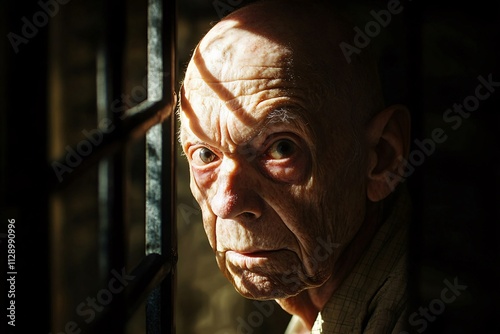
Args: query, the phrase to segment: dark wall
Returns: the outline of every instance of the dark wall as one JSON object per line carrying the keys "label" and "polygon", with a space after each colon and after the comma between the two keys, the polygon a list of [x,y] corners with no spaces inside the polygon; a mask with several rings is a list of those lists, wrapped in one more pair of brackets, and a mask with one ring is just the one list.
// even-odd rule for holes
{"label": "dark wall", "polygon": [[[412,235],[412,278],[415,299],[410,324],[416,332],[456,333],[493,332],[500,327],[494,318],[500,311],[495,302],[499,296],[495,285],[499,278],[499,191],[499,166],[498,162],[500,81],[498,40],[500,36],[499,24],[500,8],[498,4],[484,1],[459,3],[443,2],[401,1],[404,9],[386,29],[391,38],[380,46],[386,56],[381,65],[388,102],[406,104],[412,113],[413,129],[413,141],[406,173],[408,185],[413,196],[415,208]],[[453,302],[443,302],[442,292],[451,284],[460,287]]]}

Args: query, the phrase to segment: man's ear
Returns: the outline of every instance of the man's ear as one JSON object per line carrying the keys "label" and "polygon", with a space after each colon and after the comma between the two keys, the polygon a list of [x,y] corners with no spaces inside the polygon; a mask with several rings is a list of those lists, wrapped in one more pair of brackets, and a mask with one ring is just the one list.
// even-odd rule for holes
{"label": "man's ear", "polygon": [[375,202],[382,200],[392,192],[401,178],[400,171],[404,170],[404,163],[409,153],[410,141],[410,115],[408,109],[402,105],[394,105],[385,109],[373,117],[370,121],[367,128],[368,157],[367,186],[367,196],[370,201]]}

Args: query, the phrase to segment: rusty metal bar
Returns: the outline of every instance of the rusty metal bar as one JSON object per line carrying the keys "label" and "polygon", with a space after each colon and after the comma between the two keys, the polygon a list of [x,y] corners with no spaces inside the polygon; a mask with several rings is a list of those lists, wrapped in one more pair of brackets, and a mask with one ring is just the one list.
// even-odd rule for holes
{"label": "rusty metal bar", "polygon": [[175,184],[175,118],[172,112],[175,107],[175,80],[176,68],[175,57],[176,35],[175,29],[176,23],[176,1],[149,0],[148,21],[148,99],[158,99],[168,110],[168,118],[165,122],[153,126],[146,135],[146,174],[146,254],[156,253],[164,255],[173,266],[165,279],[149,296],[146,307],[147,327],[147,334],[158,334],[175,333],[175,295],[176,285],[175,266],[177,259],[177,250],[175,208],[176,189]]}

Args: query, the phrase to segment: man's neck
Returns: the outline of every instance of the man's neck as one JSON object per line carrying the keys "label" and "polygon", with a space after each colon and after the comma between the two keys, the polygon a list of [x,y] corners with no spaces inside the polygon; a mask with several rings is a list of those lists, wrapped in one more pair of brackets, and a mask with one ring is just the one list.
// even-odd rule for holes
{"label": "man's neck", "polygon": [[366,215],[366,219],[353,239],[339,257],[334,266],[334,274],[321,286],[303,291],[296,296],[285,299],[279,299],[275,301],[288,313],[299,316],[307,328],[311,330],[317,316],[334,293],[350,273],[371,241],[382,222],[382,205],[378,204],[370,203]]}

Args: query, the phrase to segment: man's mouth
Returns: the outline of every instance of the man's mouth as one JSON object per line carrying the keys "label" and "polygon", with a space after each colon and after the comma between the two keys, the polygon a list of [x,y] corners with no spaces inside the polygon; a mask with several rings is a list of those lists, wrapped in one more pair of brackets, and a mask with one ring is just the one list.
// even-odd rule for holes
{"label": "man's mouth", "polygon": [[273,253],[278,251],[280,250],[260,250],[258,251],[247,251],[249,252],[241,251],[243,252],[235,251],[235,252],[242,255],[250,257],[261,257],[269,255],[271,253]]}
{"label": "man's mouth", "polygon": [[238,251],[230,250],[225,252],[226,260],[241,268],[245,268],[249,269],[255,267],[260,267],[270,260],[276,259],[277,257],[285,255],[283,253],[288,251],[283,249],[278,249],[276,250],[262,250],[242,251]]}

